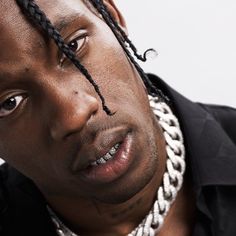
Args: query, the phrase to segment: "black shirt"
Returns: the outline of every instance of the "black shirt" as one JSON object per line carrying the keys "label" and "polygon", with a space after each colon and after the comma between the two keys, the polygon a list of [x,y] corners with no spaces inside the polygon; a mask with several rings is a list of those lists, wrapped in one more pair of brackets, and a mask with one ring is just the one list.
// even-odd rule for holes
{"label": "black shirt", "polygon": [[[191,102],[164,83],[164,82],[154,75],[148,75],[154,84],[168,96],[171,102],[171,106],[179,120],[184,137],[186,150],[186,158],[187,168],[191,175],[196,200],[197,214],[192,236],[236,236],[236,110],[225,106],[209,105]],[[31,181],[16,170],[5,163],[0,168],[0,236],[11,236],[15,235],[34,236],[56,236],[54,225],[52,224],[46,209],[46,204],[41,194]]]}

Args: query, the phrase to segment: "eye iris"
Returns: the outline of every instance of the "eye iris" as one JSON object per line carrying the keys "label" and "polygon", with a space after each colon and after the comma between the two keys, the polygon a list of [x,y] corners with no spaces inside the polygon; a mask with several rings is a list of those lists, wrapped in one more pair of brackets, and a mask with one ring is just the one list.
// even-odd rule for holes
{"label": "eye iris", "polygon": [[9,111],[13,109],[14,109],[17,104],[16,99],[14,98],[9,98],[9,99],[5,101],[2,105],[2,108]]}
{"label": "eye iris", "polygon": [[71,50],[76,51],[78,47],[78,44],[76,40],[73,41],[69,43],[69,48],[70,46]]}

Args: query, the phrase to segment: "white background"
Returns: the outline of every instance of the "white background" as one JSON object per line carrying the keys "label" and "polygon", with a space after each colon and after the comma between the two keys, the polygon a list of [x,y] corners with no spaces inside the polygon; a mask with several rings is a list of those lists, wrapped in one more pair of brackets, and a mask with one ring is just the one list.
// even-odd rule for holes
{"label": "white background", "polygon": [[180,92],[192,100],[210,103],[226,104],[236,107],[236,95],[235,91],[236,83],[236,0],[148,0],[144,1],[140,0],[115,0],[126,17],[130,37],[142,53],[147,48],[154,47],[160,55],[157,58],[148,62],[144,66],[146,71],[155,73]]}
{"label": "white background", "polygon": [[144,1],[140,0],[115,0],[126,18],[130,36],[141,52],[150,47],[155,48],[159,54],[157,58],[143,65],[146,71],[155,73],[161,77],[176,89],[192,100],[210,103],[226,104],[236,107],[236,92],[235,94],[236,81],[236,0],[148,0]]}

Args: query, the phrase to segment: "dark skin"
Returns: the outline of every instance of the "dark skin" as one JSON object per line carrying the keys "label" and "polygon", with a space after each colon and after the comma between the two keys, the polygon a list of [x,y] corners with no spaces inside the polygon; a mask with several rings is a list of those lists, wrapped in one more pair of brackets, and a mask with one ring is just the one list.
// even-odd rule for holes
{"label": "dark skin", "polygon": [[[11,109],[0,109],[0,156],[7,162],[32,180],[41,191],[48,203],[75,232],[84,235],[125,235],[131,232],[145,216],[151,207],[164,172],[166,159],[165,144],[162,132],[149,106],[146,90],[140,77],[126,56],[110,29],[97,14],[90,10],[82,1],[74,0],[36,1],[53,23],[58,25],[60,32],[67,43],[74,42],[76,54],[81,62],[88,70],[99,86],[109,108],[117,113],[110,117],[106,115],[101,106],[99,98],[91,85],[79,71],[66,59],[58,53],[57,47],[22,14],[14,1],[3,0],[0,4],[0,43],[1,47],[0,58],[0,103],[5,104],[11,97],[17,104]],[[98,157],[94,155],[109,145],[111,139],[115,139],[119,134],[129,135],[131,144],[128,151],[130,160],[127,169],[121,173],[114,174],[112,180],[103,179],[98,175],[96,181],[89,179],[82,172],[88,161]],[[193,202],[189,184],[185,183],[167,217],[164,226],[158,235],[168,235],[185,236],[190,235],[194,213]],[[112,1],[105,1],[107,6],[120,25],[126,30],[124,19]],[[61,17],[64,21],[60,22]]]}

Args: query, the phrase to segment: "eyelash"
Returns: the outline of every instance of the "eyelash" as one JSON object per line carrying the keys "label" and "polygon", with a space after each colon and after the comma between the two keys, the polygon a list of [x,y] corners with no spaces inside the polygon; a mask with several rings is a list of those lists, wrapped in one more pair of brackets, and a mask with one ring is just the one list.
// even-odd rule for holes
{"label": "eyelash", "polygon": [[[27,96],[23,94],[16,94],[18,95],[11,96],[7,98],[2,102],[0,102],[0,119],[8,116],[12,114],[21,104],[26,98]],[[77,55],[82,50],[87,41],[88,36],[87,34],[83,34],[69,41],[68,45],[72,44],[73,42],[78,43],[77,47],[80,47],[73,50]],[[5,103],[11,100],[12,99],[14,99],[15,100],[11,102],[15,102],[15,107],[10,110],[7,111],[6,107],[5,109],[4,107]],[[60,65],[64,65],[63,64],[67,58],[63,55],[60,61]],[[79,43],[77,42],[81,40],[82,40],[82,43]],[[2,110],[6,109],[5,110],[5,111]],[[14,104],[13,105],[14,107]]]}
{"label": "eyelash", "polygon": [[[6,99],[2,102],[0,104],[0,118],[3,118],[8,116],[12,114],[21,104],[26,98],[26,95],[21,94],[17,94],[17,95],[12,96]],[[7,110],[4,106],[6,103],[7,102],[11,100],[12,99],[14,99],[15,105],[15,107],[8,111],[3,112],[2,110]]]}
{"label": "eyelash", "polygon": [[[87,34],[82,34],[84,35],[81,35],[73,39],[68,42],[69,48],[71,43],[72,44],[73,42],[77,43],[79,44],[76,46],[80,48],[73,50],[72,48],[72,51],[73,51],[77,54],[82,52],[80,51],[82,51],[84,47],[87,42],[88,36]],[[63,55],[60,60],[60,66],[63,66],[64,62],[65,62],[67,58],[63,53]],[[82,43],[78,43],[80,41],[82,40]],[[71,46],[72,47],[74,46],[71,45]]]}

